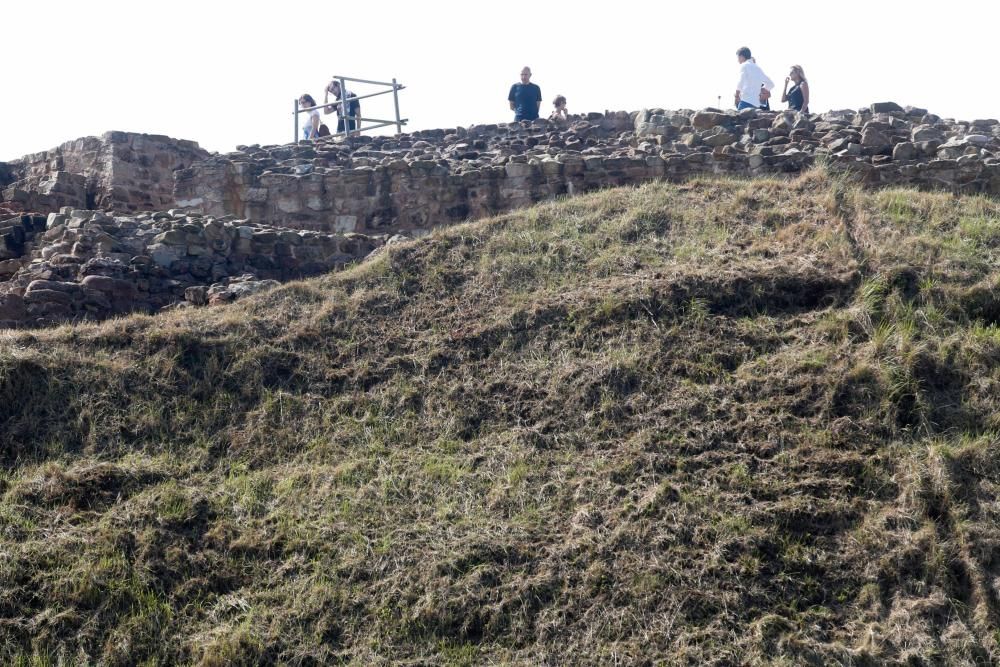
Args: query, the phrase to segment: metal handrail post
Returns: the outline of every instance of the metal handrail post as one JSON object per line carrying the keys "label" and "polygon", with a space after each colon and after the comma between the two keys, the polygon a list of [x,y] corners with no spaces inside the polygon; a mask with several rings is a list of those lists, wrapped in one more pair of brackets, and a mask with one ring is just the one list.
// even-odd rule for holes
{"label": "metal handrail post", "polygon": [[350,121],[349,110],[350,108],[347,102],[348,92],[346,86],[346,82],[344,77],[339,78],[341,93],[341,101],[342,117],[344,120],[344,136],[350,136]]}
{"label": "metal handrail post", "polygon": [[293,143],[298,143],[299,119],[299,102],[297,97],[294,102],[294,109],[293,113],[294,119],[294,130]]}
{"label": "metal handrail post", "polygon": [[397,130],[397,134],[402,134],[401,128],[402,126],[400,122],[400,116],[397,81],[395,77],[392,80],[392,89],[394,102],[396,122]]}

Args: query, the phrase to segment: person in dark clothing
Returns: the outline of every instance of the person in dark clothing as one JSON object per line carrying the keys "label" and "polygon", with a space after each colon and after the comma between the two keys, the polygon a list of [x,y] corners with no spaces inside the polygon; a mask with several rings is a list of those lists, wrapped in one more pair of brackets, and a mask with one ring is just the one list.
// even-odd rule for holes
{"label": "person in dark clothing", "polygon": [[338,124],[337,133],[344,132],[346,127],[347,134],[357,129],[361,113],[359,99],[349,100],[355,96],[351,91],[341,91],[340,81],[335,79],[328,84],[325,92],[324,105],[328,104],[330,92],[334,95],[335,100],[348,99],[347,108],[347,113],[343,112],[344,103],[338,102],[324,107],[324,114],[330,114],[336,111],[338,118]]}
{"label": "person in dark clothing", "polygon": [[520,73],[521,82],[512,85],[508,98],[511,110],[515,112],[515,122],[526,120],[538,120],[539,112],[542,99],[540,87],[535,84],[530,83],[531,71],[529,67],[525,66]]}
{"label": "person in dark clothing", "polygon": [[[782,102],[788,102],[789,109],[799,111],[803,113],[809,113],[808,109],[809,105],[809,87],[802,67],[798,65],[792,66],[789,76],[785,80],[784,90],[782,96]],[[790,91],[788,87],[790,82],[794,84]]]}

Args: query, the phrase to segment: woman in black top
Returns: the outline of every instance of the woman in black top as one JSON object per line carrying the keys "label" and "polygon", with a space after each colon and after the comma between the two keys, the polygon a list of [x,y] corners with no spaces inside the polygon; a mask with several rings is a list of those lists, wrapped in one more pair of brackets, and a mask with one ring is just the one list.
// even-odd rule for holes
{"label": "woman in black top", "polygon": [[[793,65],[789,75],[785,80],[785,85],[781,100],[788,103],[789,109],[799,111],[803,113],[808,113],[809,99],[809,87],[802,67],[798,65]],[[791,81],[795,84],[789,91],[788,86]]]}

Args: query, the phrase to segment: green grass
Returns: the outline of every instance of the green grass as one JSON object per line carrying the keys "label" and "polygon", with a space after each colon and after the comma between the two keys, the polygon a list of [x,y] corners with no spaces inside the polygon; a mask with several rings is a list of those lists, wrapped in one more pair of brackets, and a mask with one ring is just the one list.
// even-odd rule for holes
{"label": "green grass", "polygon": [[754,664],[992,663],[1000,659],[996,596],[1000,471],[1000,306],[995,253],[1000,217],[995,199],[899,190],[868,192],[818,169],[791,181],[710,179],[603,191],[437,232],[426,239],[389,248],[354,268],[221,307],[0,336],[0,664],[90,664]]}

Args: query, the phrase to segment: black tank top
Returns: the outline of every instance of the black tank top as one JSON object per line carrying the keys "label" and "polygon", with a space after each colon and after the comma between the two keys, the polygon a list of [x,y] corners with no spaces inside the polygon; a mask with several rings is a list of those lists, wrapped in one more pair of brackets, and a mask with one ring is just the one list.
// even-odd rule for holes
{"label": "black tank top", "polygon": [[804,100],[801,88],[801,84],[795,84],[787,93],[789,108],[797,111],[801,111],[803,106]]}

